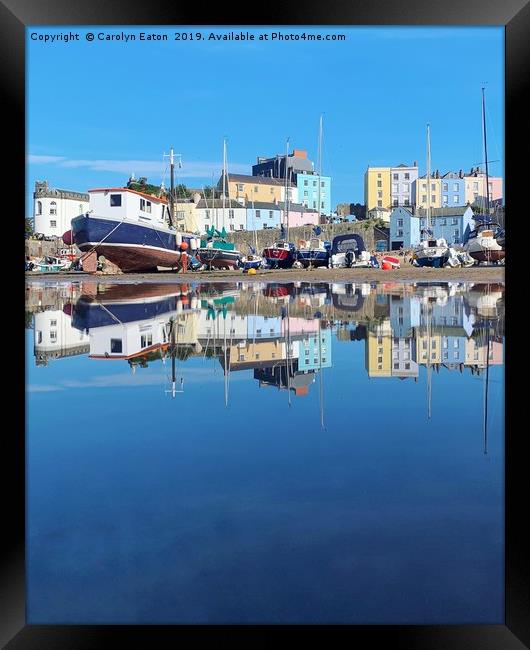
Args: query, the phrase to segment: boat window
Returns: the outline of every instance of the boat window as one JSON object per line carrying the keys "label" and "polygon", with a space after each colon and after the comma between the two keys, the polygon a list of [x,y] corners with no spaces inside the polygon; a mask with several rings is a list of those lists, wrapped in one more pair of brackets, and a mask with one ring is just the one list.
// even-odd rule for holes
{"label": "boat window", "polygon": [[111,194],[110,197],[110,206],[113,207],[120,207],[122,204],[122,198],[121,194]]}
{"label": "boat window", "polygon": [[111,353],[116,354],[122,353],[122,339],[111,339],[110,344],[111,349]]}

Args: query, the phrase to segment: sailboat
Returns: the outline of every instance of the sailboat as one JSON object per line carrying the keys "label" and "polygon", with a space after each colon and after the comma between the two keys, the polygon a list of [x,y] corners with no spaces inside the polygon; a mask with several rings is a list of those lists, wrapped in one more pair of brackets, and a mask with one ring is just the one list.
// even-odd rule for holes
{"label": "sailboat", "polygon": [[505,259],[504,238],[504,232],[500,225],[492,221],[490,211],[488,158],[487,149],[486,121],[485,108],[485,87],[482,87],[483,142],[484,146],[486,179],[486,214],[483,220],[475,219],[477,227],[469,233],[464,249],[470,256],[478,262],[491,262],[498,263]]}
{"label": "sailboat", "polygon": [[201,241],[201,245],[197,253],[198,260],[209,269],[213,268],[224,269],[234,269],[238,267],[241,255],[233,243],[227,240],[227,234],[224,226],[225,220],[227,173],[226,146],[226,138],[223,143],[223,169],[222,212],[223,226],[221,232],[213,226],[206,231],[206,238]]}
{"label": "sailboat", "polygon": [[296,249],[294,244],[289,241],[289,197],[288,182],[289,178],[288,169],[289,138],[286,145],[286,151],[284,172],[285,178],[285,212],[284,210],[286,226],[282,223],[280,227],[281,234],[279,239],[271,246],[267,247],[262,251],[263,259],[268,267],[277,269],[291,268],[296,260]]}
{"label": "sailboat", "polygon": [[427,220],[426,227],[421,230],[422,239],[419,244],[414,250],[414,255],[416,263],[420,266],[440,268],[446,264],[449,257],[449,248],[444,238],[434,239],[431,227],[431,189],[430,185],[431,181],[430,158],[430,124],[427,124],[427,172],[426,176],[427,192]]}
{"label": "sailboat", "polygon": [[252,200],[253,221],[254,239],[254,246],[248,245],[249,253],[245,256],[241,258],[240,263],[242,267],[243,271],[247,271],[251,269],[257,270],[262,267],[263,263],[263,258],[257,254],[258,245],[257,244],[257,233],[254,222],[255,216],[254,200]]}
{"label": "sailboat", "polygon": [[[330,254],[329,247],[319,237],[322,231],[319,225],[313,228],[314,236],[310,238],[308,243],[301,245],[297,253],[297,260],[305,268],[311,267],[327,266]],[[318,220],[320,223],[321,209],[321,186],[322,164],[322,116],[321,114],[319,126],[318,157],[319,172],[318,173]]]}
{"label": "sailboat", "polygon": [[116,188],[108,187],[89,190],[90,199],[88,212],[71,219],[72,240],[83,253],[95,252],[99,256],[103,256],[116,265],[124,272],[139,271],[156,271],[159,267],[179,270],[181,266],[181,255],[183,251],[193,252],[198,248],[199,240],[194,234],[176,230],[174,175],[174,155],[172,147],[169,154],[171,170],[171,188],[168,198],[164,197],[162,187],[158,196],[126,187]]}

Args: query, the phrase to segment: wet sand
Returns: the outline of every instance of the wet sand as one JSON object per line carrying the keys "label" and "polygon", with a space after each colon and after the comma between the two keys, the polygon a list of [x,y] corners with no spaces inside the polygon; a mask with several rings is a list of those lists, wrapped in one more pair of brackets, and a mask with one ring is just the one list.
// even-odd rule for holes
{"label": "wet sand", "polygon": [[79,279],[96,278],[100,281],[109,282],[204,282],[228,281],[291,282],[398,282],[441,282],[445,281],[458,282],[504,282],[504,267],[497,266],[460,268],[455,269],[447,268],[438,269],[426,267],[410,267],[388,270],[360,268],[348,269],[329,269],[324,267],[311,270],[297,269],[275,270],[263,270],[251,275],[238,271],[203,271],[182,273],[168,272],[146,273],[110,274],[101,273],[91,274],[81,272],[69,273],[26,273],[26,279],[52,278]]}

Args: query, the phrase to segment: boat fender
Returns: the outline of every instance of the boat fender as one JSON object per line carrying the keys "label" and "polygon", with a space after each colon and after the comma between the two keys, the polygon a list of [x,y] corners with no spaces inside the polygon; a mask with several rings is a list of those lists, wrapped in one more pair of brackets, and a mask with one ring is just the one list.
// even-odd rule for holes
{"label": "boat fender", "polygon": [[176,240],[177,247],[180,248],[181,245],[183,240],[182,241],[182,237],[181,233],[177,232],[175,236]]}
{"label": "boat fender", "polygon": [[305,248],[307,245],[307,241],[302,239],[301,238],[298,242],[299,249],[300,248]]}
{"label": "boat fender", "polygon": [[194,251],[198,249],[198,243],[197,238],[191,238],[190,241],[190,246],[192,251]]}

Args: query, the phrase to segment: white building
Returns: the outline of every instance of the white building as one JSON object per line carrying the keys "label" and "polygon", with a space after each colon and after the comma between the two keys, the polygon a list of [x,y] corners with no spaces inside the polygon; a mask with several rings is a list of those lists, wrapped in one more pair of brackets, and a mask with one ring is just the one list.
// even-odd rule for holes
{"label": "white building", "polygon": [[213,225],[217,230],[221,231],[224,227],[227,232],[246,229],[247,219],[247,208],[236,200],[227,198],[223,199],[198,199],[195,205],[195,220],[200,234],[204,235],[205,231]]}
{"label": "white building", "polygon": [[34,233],[41,233],[47,236],[55,236],[60,237],[71,228],[71,220],[75,217],[88,211],[89,207],[89,195],[85,193],[49,188],[47,181],[37,181],[35,185],[34,200]]}

